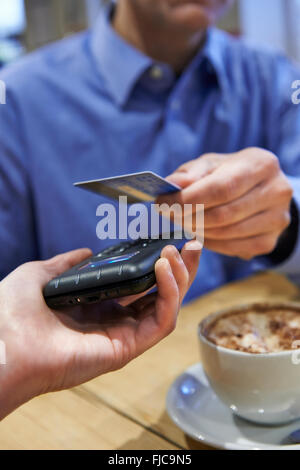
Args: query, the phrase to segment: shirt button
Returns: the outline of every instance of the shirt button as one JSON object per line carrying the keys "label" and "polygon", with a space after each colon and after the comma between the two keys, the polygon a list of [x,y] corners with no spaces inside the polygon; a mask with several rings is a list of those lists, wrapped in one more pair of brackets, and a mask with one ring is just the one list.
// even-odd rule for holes
{"label": "shirt button", "polygon": [[181,107],[180,102],[179,100],[174,100],[171,104],[171,109],[175,111],[178,111],[180,108]]}
{"label": "shirt button", "polygon": [[150,75],[152,79],[157,80],[161,79],[163,77],[163,73],[162,69],[158,66],[154,65],[150,70]]}

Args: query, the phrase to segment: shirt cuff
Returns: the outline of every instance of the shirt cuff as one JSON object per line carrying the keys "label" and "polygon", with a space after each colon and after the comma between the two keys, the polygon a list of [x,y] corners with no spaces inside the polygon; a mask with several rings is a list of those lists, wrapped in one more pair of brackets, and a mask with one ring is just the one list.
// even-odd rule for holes
{"label": "shirt cuff", "polygon": [[292,253],[285,261],[280,264],[276,266],[271,268],[275,271],[292,277],[296,277],[300,279],[300,177],[293,177],[289,176],[288,179],[294,191],[293,198],[299,214],[298,221],[298,237],[295,248]]}

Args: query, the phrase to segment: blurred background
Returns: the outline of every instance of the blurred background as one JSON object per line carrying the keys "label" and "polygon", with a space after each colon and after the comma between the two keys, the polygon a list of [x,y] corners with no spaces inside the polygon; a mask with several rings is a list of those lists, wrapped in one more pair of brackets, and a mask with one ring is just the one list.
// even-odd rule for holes
{"label": "blurred background", "polygon": [[[92,25],[104,0],[0,0],[0,67],[41,46],[87,28]],[[227,16],[221,22],[220,27],[235,35],[244,35],[250,42],[275,48],[285,52],[294,59],[300,62],[300,0],[237,0],[234,6]]]}

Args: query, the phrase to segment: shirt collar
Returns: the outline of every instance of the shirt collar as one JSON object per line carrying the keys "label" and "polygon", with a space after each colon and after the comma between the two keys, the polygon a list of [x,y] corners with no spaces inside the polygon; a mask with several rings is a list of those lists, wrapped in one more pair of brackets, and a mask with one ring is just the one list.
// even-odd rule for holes
{"label": "shirt collar", "polygon": [[206,60],[207,66],[207,71],[214,75],[221,90],[223,96],[228,96],[230,85],[227,78],[225,61],[226,61],[224,56],[225,52],[225,45],[226,41],[224,33],[215,28],[209,28],[207,31],[206,41],[202,49],[198,55],[198,59]]}
{"label": "shirt collar", "polygon": [[[207,59],[214,72],[221,90],[222,98],[224,104],[228,105],[232,104],[233,96],[241,100],[247,98],[247,88],[243,76],[243,69],[235,59],[236,55],[234,52],[236,48],[234,43],[235,39],[230,37],[227,33],[215,28],[209,28],[207,35],[207,40],[203,50],[203,54]],[[233,83],[233,76],[235,77],[234,84]]]}
{"label": "shirt collar", "polygon": [[[103,8],[92,30],[91,45],[93,54],[99,66],[99,70],[113,98],[120,107],[125,105],[134,87],[146,70],[153,66],[154,61],[125,41],[116,33],[111,25],[111,16],[113,11],[114,5],[109,5]],[[209,73],[214,75],[222,91],[223,97],[228,96],[229,86],[225,71],[224,55],[225,39],[224,34],[215,28],[208,28],[206,40],[204,45],[192,62],[187,68],[185,72],[189,69],[194,69],[202,64],[204,59],[206,61]]]}
{"label": "shirt collar", "polygon": [[105,81],[108,89],[118,105],[122,106],[126,103],[133,88],[140,77],[153,63],[151,59],[123,40],[114,30],[110,21],[114,6],[110,5],[103,8],[92,31],[91,45],[93,54],[99,66],[100,73]]}

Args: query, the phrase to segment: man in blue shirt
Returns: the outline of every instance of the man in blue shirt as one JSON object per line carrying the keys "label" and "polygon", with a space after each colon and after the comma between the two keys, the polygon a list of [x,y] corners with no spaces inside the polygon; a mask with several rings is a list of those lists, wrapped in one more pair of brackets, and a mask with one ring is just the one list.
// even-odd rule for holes
{"label": "man in blue shirt", "polygon": [[[283,57],[255,50],[211,27],[232,2],[228,0],[209,1],[157,0],[120,0],[103,9],[93,29],[50,46],[24,58],[1,72],[0,77],[7,85],[7,104],[0,106],[0,214],[1,278],[24,261],[51,257],[57,253],[88,245],[96,252],[105,245],[96,238],[96,208],[102,201],[101,197],[73,188],[73,182],[147,170],[166,176],[183,187],[180,202],[204,203],[206,207],[206,245],[197,277],[188,295],[190,299],[226,282],[243,277],[257,270],[272,267],[297,279],[300,275],[300,244],[298,240],[298,209],[300,202],[300,108],[292,103],[292,83],[300,77],[300,70]],[[176,196],[167,200],[174,203]]]}

